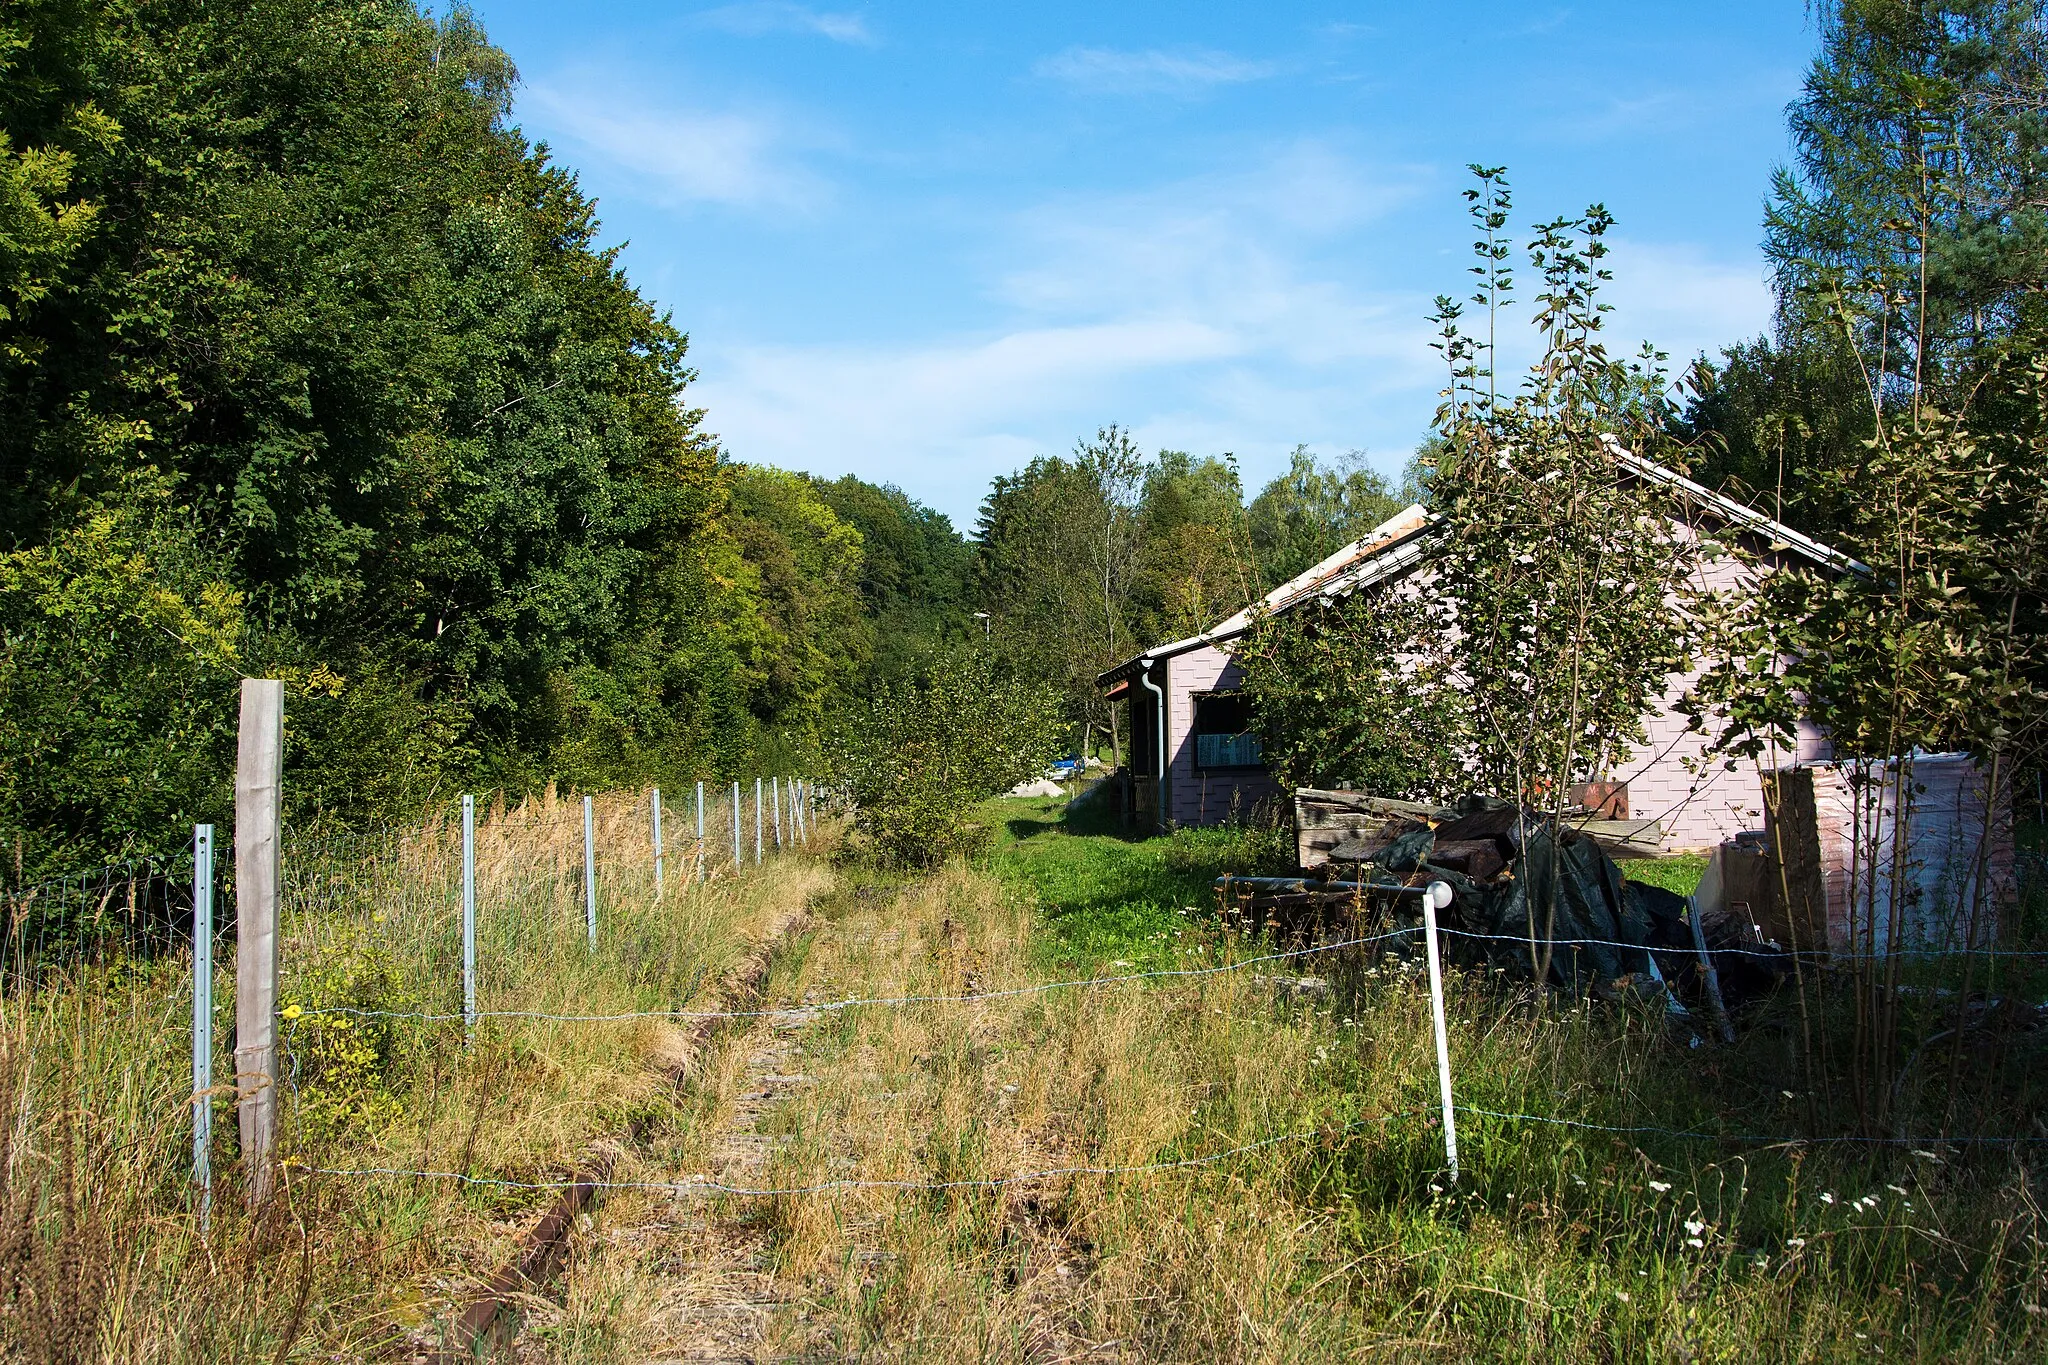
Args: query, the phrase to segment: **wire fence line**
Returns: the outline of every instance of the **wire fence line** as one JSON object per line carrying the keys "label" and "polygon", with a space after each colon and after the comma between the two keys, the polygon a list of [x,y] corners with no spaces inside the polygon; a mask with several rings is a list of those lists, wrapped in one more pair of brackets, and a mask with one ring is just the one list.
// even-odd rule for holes
{"label": "wire fence line", "polygon": [[[927,1004],[965,1004],[1152,980],[1202,978],[1235,972],[1258,966],[1336,952],[1420,934],[1419,925],[1363,937],[1257,956],[1202,968],[1153,969],[1111,976],[1082,978],[988,991],[947,994],[859,997],[765,1009],[726,1011],[659,1010],[595,1014],[561,1014],[536,1011],[478,1011],[478,1020],[501,1018],[534,1019],[558,1022],[608,1022],[658,1018],[699,1021],[796,1018],[866,1007],[905,1007]],[[453,1022],[464,1015],[333,1007],[303,1011],[300,1017],[311,1018],[326,1014],[407,1019],[424,1022]]]}
{"label": "wire fence line", "polygon": [[940,1192],[958,1189],[989,1189],[1050,1179],[1083,1176],[1109,1177],[1158,1173],[1210,1166],[1229,1159],[1286,1144],[1335,1137],[1429,1112],[1424,1110],[1406,1110],[1334,1126],[1288,1132],[1200,1156],[1114,1166],[1066,1166],[999,1176],[931,1181],[906,1178],[839,1178],[808,1185],[777,1187],[734,1186],[703,1175],[665,1181],[619,1181],[566,1178],[552,1181],[526,1182],[454,1172],[382,1167],[352,1168],[295,1167],[300,1173],[349,1178],[397,1178],[450,1180],[467,1185],[544,1192],[583,1186],[608,1191],[658,1191],[677,1195],[704,1194],[744,1197],[791,1197],[860,1190],[893,1190],[909,1192]]}
{"label": "wire fence line", "polygon": [[[441,1180],[477,1187],[544,1193],[580,1187],[606,1191],[655,1192],[680,1197],[713,1195],[729,1197],[781,1198],[880,1190],[914,1193],[937,1193],[965,1189],[995,1189],[1061,1178],[1149,1175],[1196,1169],[1285,1145],[1333,1139],[1412,1118],[1434,1119],[1434,1109],[1414,1108],[1319,1128],[1294,1130],[1198,1156],[1119,1165],[1071,1165],[987,1177],[928,1180],[905,1177],[846,1177],[799,1185],[757,1187],[730,1184],[703,1174],[664,1180],[616,1180],[567,1177],[550,1180],[525,1181],[460,1172],[396,1167],[340,1168],[293,1164],[296,1173],[334,1178]],[[2026,1135],[2007,1137],[1964,1135],[1885,1137],[1849,1135],[1818,1136],[1681,1129],[1652,1125],[1607,1125],[1557,1116],[1511,1112],[1459,1104],[1455,1111],[1470,1118],[1531,1123],[1618,1136],[1657,1135],[1680,1139],[1759,1146],[1854,1146],[1907,1148],[1932,1153],[1943,1147],[2028,1145],[2048,1143],[2048,1137]]]}
{"label": "wire fence line", "polygon": [[[653,877],[658,897],[663,856],[674,857],[686,886],[714,873],[760,865],[767,851],[801,845],[797,806],[775,797],[772,830],[759,791],[748,821],[744,786],[737,784],[669,809],[684,829],[671,845],[664,843],[658,794],[596,808],[497,812],[484,824],[439,818],[416,825],[286,840],[281,935],[287,964],[312,963],[349,933],[412,946],[403,958],[426,971],[422,993],[447,991],[456,979],[458,909],[472,906],[479,883],[488,883],[497,936],[490,945],[509,959],[581,901],[594,917],[600,886],[596,851],[605,850],[605,876]],[[334,1016],[466,1024],[502,1019],[590,1025],[648,1019],[703,1021],[813,1018],[854,1009],[962,1005],[1138,983],[1192,981],[1400,942],[1433,945],[1435,937],[1527,947],[1531,938],[1435,925],[1433,921],[1196,967],[1161,968],[954,994],[878,995],[746,1010],[647,1009],[603,1014],[477,1008],[474,962],[463,952],[463,1011],[296,1004],[290,988],[279,995],[289,1053],[296,1023]],[[10,967],[49,948],[49,916],[33,955],[23,935],[23,904],[60,902],[104,914],[110,907],[134,909],[139,889],[192,909],[196,861],[131,859],[80,875],[0,893],[9,909]],[[752,1196],[811,1194],[860,1189],[938,1190],[997,1186],[1063,1176],[1139,1174],[1200,1167],[1286,1143],[1331,1137],[1428,1112],[1414,1109],[1345,1126],[1286,1133],[1210,1154],[1121,1166],[1078,1166],[975,1180],[845,1179],[786,1189],[748,1189],[701,1178],[604,1186]],[[1618,1135],[1659,1135],[1678,1140],[1754,1144],[2011,1147],[2048,1141],[2034,1136],[1863,1137],[1752,1133],[1597,1123],[1554,1115],[1514,1113],[1450,1103],[1447,1078],[1443,1125],[1448,1136],[1451,1112],[1485,1123],[1523,1122]],[[1883,952],[1806,954],[1805,960],[1968,957],[2030,961],[2048,959],[2048,951],[1928,946]],[[448,1172],[378,1168],[351,1170],[299,1166],[311,1175],[443,1179],[522,1190],[558,1189],[578,1181],[526,1182]],[[1591,938],[1559,938],[1550,944],[1694,955],[1695,947]],[[1767,945],[1715,946],[1711,952],[1789,961],[1793,955]],[[552,835],[581,828],[584,857]],[[205,1022],[195,1010],[195,1038],[218,1027],[208,1010]],[[195,1167],[204,1170],[203,1151],[195,1147]],[[1414,894],[1421,888],[1373,888]]]}

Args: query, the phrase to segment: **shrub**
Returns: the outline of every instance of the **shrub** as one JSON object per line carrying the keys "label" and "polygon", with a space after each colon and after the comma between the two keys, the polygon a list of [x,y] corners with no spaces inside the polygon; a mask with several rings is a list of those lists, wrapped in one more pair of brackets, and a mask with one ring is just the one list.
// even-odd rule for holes
{"label": "shrub", "polygon": [[856,831],[868,848],[887,863],[933,866],[956,853],[975,853],[987,845],[990,833],[967,819],[979,802],[1043,771],[1058,752],[1066,730],[1055,692],[999,673],[986,651],[962,649],[936,656],[917,673],[879,685],[868,701],[847,719],[829,748],[834,775],[853,802]]}

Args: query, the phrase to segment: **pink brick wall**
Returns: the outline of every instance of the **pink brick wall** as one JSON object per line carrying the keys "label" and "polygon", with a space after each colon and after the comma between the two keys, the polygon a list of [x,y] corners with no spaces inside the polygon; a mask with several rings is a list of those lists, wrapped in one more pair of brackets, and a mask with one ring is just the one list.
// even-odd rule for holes
{"label": "pink brick wall", "polygon": [[[1743,761],[1730,771],[1723,760],[1706,763],[1703,756],[1726,718],[1718,709],[1705,718],[1705,732],[1692,733],[1676,705],[1700,675],[1698,670],[1673,676],[1656,708],[1644,718],[1648,741],[1625,759],[1612,765],[1612,778],[1627,782],[1630,818],[1659,820],[1665,827],[1664,846],[1667,852],[1710,848],[1744,830],[1762,830],[1764,823],[1761,781],[1754,765]],[[1753,586],[1752,573],[1730,558],[1713,560],[1701,570],[1705,587],[1715,591],[1747,590]],[[1766,768],[1791,759],[1809,763],[1831,755],[1826,739],[1810,723],[1800,721],[1797,754],[1765,759]],[[1763,561],[1771,570],[1784,566],[1783,557],[1771,556]]]}
{"label": "pink brick wall", "polygon": [[1248,817],[1258,802],[1283,795],[1281,787],[1263,770],[1233,770],[1204,773],[1197,770],[1193,731],[1195,694],[1236,689],[1243,684],[1242,672],[1219,647],[1206,646],[1168,660],[1166,689],[1168,717],[1169,790],[1168,817],[1177,825],[1210,826],[1230,819],[1234,808],[1241,817]]}

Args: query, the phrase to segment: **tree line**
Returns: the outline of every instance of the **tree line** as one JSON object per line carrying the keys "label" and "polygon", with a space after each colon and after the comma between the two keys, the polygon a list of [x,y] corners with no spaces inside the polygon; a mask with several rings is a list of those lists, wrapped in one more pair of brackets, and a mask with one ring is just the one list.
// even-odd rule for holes
{"label": "tree line", "polygon": [[[1011,671],[1065,681],[1067,704],[1085,711],[1093,655],[1164,623],[1195,619],[1243,586],[1234,546],[1255,542],[1284,567],[1378,506],[1380,484],[1298,460],[1293,491],[1243,509],[1228,462],[1173,456],[1140,462],[1119,433],[1110,457],[1041,460],[992,492],[977,541],[897,489],[747,465],[726,452],[689,396],[688,335],[626,279],[574,174],[509,123],[515,68],[463,7],[435,18],[406,0],[263,0],[227,8],[184,0],[21,0],[0,18],[0,859],[16,883],[125,852],[166,853],[193,820],[227,818],[237,679],[287,680],[294,822],[354,824],[411,813],[456,791],[667,782],[813,764],[850,701],[980,636]],[[1036,614],[1100,559],[1060,541],[1080,517],[1109,527],[1110,616],[1081,641]]]}
{"label": "tree line", "polygon": [[[1116,425],[995,479],[968,534],[896,488],[759,467],[734,458],[690,399],[689,337],[626,279],[574,174],[509,124],[515,69],[461,7],[435,18],[403,0],[351,4],[22,0],[0,17],[0,852],[16,881],[125,850],[160,851],[192,819],[225,819],[237,678],[287,679],[295,822],[354,824],[409,814],[456,791],[685,781],[845,759],[879,696],[898,717],[977,678],[1050,693],[1064,748],[1124,739],[1093,678],[1142,647],[1201,631],[1417,499],[1471,521],[1464,581],[1482,595],[1518,522],[1465,455],[1547,431],[1597,464],[1602,427],[1892,571],[1891,598],[1777,604],[1832,642],[1808,657],[1848,670],[1821,690],[1846,700],[1884,655],[1925,714],[1887,718],[1884,687],[1864,687],[1846,725],[2023,749],[2039,725],[2040,553],[2035,541],[2044,256],[2042,6],[2032,0],[1850,0],[1817,9],[1821,40],[1764,227],[1779,303],[1773,331],[1667,376],[1662,355],[1610,359],[1600,328],[1604,209],[1540,225],[1526,241],[1547,357],[1527,388],[1493,375],[1492,338],[1514,305],[1512,202],[1498,168],[1476,168],[1477,292],[1438,305],[1448,377],[1444,412],[1397,484],[1354,455],[1323,463],[1305,449],[1253,493],[1231,455],[1142,450]],[[1413,623],[1298,618],[1301,637],[1269,640],[1267,747],[1299,778],[1395,784],[1438,762],[1463,719],[1443,708],[1383,721],[1415,689],[1356,666]],[[1502,635],[1494,659],[1502,705],[1545,680]],[[1593,766],[1628,730],[1619,722],[1539,762]],[[1616,634],[1613,657],[1646,676],[1656,650]],[[1784,644],[1732,620],[1754,662]],[[1577,551],[1537,535],[1530,563]],[[1757,725],[1786,719],[1781,695],[1753,709]],[[1525,574],[1532,611],[1557,581]],[[1356,773],[1306,756],[1348,753]]]}

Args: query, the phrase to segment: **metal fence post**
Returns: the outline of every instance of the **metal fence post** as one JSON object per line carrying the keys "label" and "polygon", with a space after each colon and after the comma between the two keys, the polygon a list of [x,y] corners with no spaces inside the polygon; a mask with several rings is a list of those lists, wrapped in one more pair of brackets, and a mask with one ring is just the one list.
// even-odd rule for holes
{"label": "metal fence post", "polygon": [[733,861],[735,872],[743,865],[741,817],[741,791],[740,784],[736,779],[731,786],[731,802]]}
{"label": "metal fence post", "polygon": [[802,780],[792,779],[790,794],[791,798],[791,820],[793,839],[800,849],[805,838],[802,814]]}
{"label": "metal fence post", "polygon": [[661,798],[659,788],[655,786],[652,790],[651,804],[654,863],[654,873],[657,901],[662,899],[664,888],[664,851],[663,847]]}
{"label": "metal fence post", "polygon": [[755,781],[754,802],[754,861],[756,866],[761,865],[763,858],[763,781],[758,775]]}
{"label": "metal fence post", "polygon": [[1448,884],[1433,881],[1426,889],[1422,898],[1425,923],[1426,949],[1441,1100],[1445,1147],[1450,1183],[1456,1184],[1459,1172],[1450,1063],[1448,1056],[1447,1030],[1436,912],[1451,901],[1452,891]]}
{"label": "metal fence post", "polygon": [[780,778],[777,776],[770,779],[775,848],[779,853],[785,846],[783,831],[783,815]]}
{"label": "metal fence post", "polygon": [[696,881],[703,882],[705,875],[704,841],[705,837],[704,802],[704,784],[700,779],[695,785]]}
{"label": "metal fence post", "polygon": [[588,946],[590,951],[595,952],[597,937],[597,904],[595,874],[592,798],[587,795],[583,797],[584,873],[585,904]]}
{"label": "metal fence post", "polygon": [[214,921],[213,904],[214,827],[209,823],[194,826],[192,1055],[193,1069],[192,1155],[193,1179],[200,1191],[200,1220],[202,1233],[209,1227],[213,1187],[210,1156],[212,1126],[213,962]]}
{"label": "metal fence post", "polygon": [[463,1008],[466,1040],[473,1035],[477,1020],[475,941],[475,816],[474,795],[465,794],[462,799],[462,956]]}
{"label": "metal fence post", "polygon": [[283,685],[278,679],[244,679],[241,688],[236,784],[236,1069],[239,1126],[247,1203],[252,1211],[266,1202],[274,1189],[273,1151],[277,1113],[276,996],[277,960],[276,921],[278,894]]}

